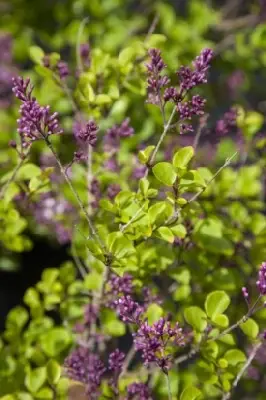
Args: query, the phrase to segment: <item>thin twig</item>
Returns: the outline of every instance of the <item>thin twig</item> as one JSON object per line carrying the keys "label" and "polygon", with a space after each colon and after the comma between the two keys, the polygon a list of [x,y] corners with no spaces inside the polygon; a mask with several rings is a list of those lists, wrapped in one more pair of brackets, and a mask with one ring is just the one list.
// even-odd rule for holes
{"label": "thin twig", "polygon": [[84,31],[84,29],[89,20],[89,17],[87,17],[83,19],[79,27],[78,33],[77,35],[76,52],[76,58],[78,69],[78,70],[83,71],[83,67],[81,57],[80,50],[81,38]]}
{"label": "thin twig", "polygon": [[81,200],[79,195],[73,186],[73,185],[71,181],[66,173],[64,168],[59,158],[48,137],[44,136],[45,141],[47,145],[53,154],[58,165],[61,173],[66,181],[82,211],[88,223],[92,236],[94,236],[96,240],[103,250],[105,250],[105,247],[102,241],[96,231],[85,206]]}
{"label": "thin twig", "polygon": [[168,397],[169,400],[172,400],[172,394],[170,381],[168,373],[165,373],[166,381],[167,383]]}
{"label": "thin twig", "polygon": [[137,218],[140,215],[144,208],[146,204],[147,203],[143,203],[143,204],[138,210],[125,225],[121,227],[120,231],[123,233]]}
{"label": "thin twig", "polygon": [[159,15],[160,14],[156,13],[148,31],[146,36],[144,40],[144,45],[147,42],[155,30],[157,25],[159,21]]}
{"label": "thin twig", "polygon": [[262,342],[258,342],[254,347],[251,353],[246,362],[236,377],[232,385],[231,391],[227,393],[226,392],[222,398],[222,400],[227,400],[231,398],[232,392],[237,386],[240,380],[248,368],[255,357],[257,353],[262,345]]}
{"label": "thin twig", "polygon": [[127,355],[124,361],[121,372],[119,376],[120,379],[125,375],[132,361],[133,360],[136,353],[136,351],[134,345],[132,345],[132,346],[127,354]]}
{"label": "thin twig", "polygon": [[87,271],[86,270],[82,264],[79,258],[74,244],[73,243],[72,250],[72,254],[76,265],[82,278],[84,279],[87,275]]}
{"label": "thin twig", "polygon": [[190,199],[187,204],[189,204],[197,199],[206,189],[215,179],[222,171],[225,167],[229,166],[232,160],[238,153],[239,152],[235,152],[232,156],[228,158],[225,162],[218,170],[208,182],[207,182],[205,187],[204,187],[198,192],[193,196]]}
{"label": "thin twig", "polygon": [[164,125],[164,129],[154,150],[152,153],[152,154],[149,161],[149,165],[152,166],[153,163],[161,145],[170,127],[172,121],[174,117],[176,111],[176,107],[174,107],[169,119],[166,125]]}
{"label": "thin twig", "polygon": [[16,166],[12,174],[8,180],[3,186],[0,192],[0,197],[1,199],[4,195],[8,187],[11,183],[15,179],[17,174],[19,170],[22,166],[26,160],[28,156],[30,151],[28,149],[28,151]]}

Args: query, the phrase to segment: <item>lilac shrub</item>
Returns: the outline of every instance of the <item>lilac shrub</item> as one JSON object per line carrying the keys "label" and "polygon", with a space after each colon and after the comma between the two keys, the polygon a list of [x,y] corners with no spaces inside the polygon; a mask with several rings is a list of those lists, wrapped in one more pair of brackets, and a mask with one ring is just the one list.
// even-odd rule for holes
{"label": "lilac shrub", "polygon": [[[2,399],[13,398],[65,398],[77,384],[87,399],[149,400],[154,399],[228,399],[245,390],[254,374],[253,364],[264,345],[266,278],[265,252],[264,248],[266,223],[261,196],[263,163],[256,164],[256,154],[263,145],[256,134],[262,127],[261,115],[253,111],[245,111],[236,105],[213,122],[210,106],[204,93],[215,54],[211,48],[203,48],[189,66],[181,65],[174,71],[169,71],[161,50],[141,44],[123,50],[118,57],[105,56],[101,50],[80,42],[76,47],[77,65],[64,62],[55,53],[44,55],[39,48],[37,71],[63,96],[69,106],[59,113],[53,103],[42,105],[38,83],[35,88],[30,79],[18,76],[13,79],[13,92],[20,104],[17,126],[18,139],[9,144],[19,160],[15,170],[5,178],[2,193],[4,215],[6,205],[15,205],[19,211],[7,210],[7,234],[20,213],[27,216],[39,232],[45,230],[61,244],[68,244],[70,260],[59,268],[47,268],[38,283],[27,290],[23,299],[26,307],[19,306],[9,314],[0,348],[0,356],[7,364],[7,385]],[[215,134],[217,147],[209,157],[214,161],[210,166],[206,160],[207,139],[209,134]],[[146,136],[148,125],[139,132],[138,116],[146,115],[151,124],[151,134]],[[237,132],[245,145],[240,151],[229,137]],[[29,351],[16,350],[16,340]],[[40,166],[35,165],[36,153],[40,160]],[[56,327],[53,315],[62,323]],[[16,356],[20,361],[14,366]],[[133,85],[137,76],[138,86]],[[233,306],[236,297],[238,307]]]}

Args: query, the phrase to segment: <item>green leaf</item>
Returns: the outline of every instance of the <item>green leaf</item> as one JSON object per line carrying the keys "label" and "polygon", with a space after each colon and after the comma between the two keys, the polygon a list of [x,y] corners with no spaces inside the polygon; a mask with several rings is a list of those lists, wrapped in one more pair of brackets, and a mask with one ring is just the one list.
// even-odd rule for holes
{"label": "green leaf", "polygon": [[187,323],[188,323],[197,331],[201,332],[205,330],[207,326],[207,317],[204,311],[199,307],[195,306],[191,306],[191,307],[186,308],[184,312],[184,316]]}
{"label": "green leaf", "polygon": [[251,112],[248,112],[245,118],[244,123],[242,127],[245,136],[250,139],[260,130],[262,126],[264,121],[264,117],[263,115],[259,113],[254,111],[249,111]]}
{"label": "green leaf", "polygon": [[138,156],[139,160],[142,164],[146,164],[149,160],[150,157],[152,153],[155,148],[155,146],[148,146],[143,150],[139,151]]}
{"label": "green leaf", "polygon": [[136,56],[136,52],[134,48],[132,47],[126,47],[119,53],[118,60],[120,66],[127,66],[128,63],[132,61],[135,57]]}
{"label": "green leaf", "polygon": [[206,358],[216,359],[218,355],[219,351],[219,347],[216,342],[208,342],[204,345],[203,346],[203,350],[202,348],[203,353]]}
{"label": "green leaf", "polygon": [[153,173],[157,180],[168,186],[172,186],[174,183],[177,177],[177,175],[172,164],[165,162],[160,162],[155,165],[152,169]]}
{"label": "green leaf", "polygon": [[163,308],[158,305],[154,303],[148,307],[148,308],[146,312],[146,317],[148,318],[148,322],[150,325],[157,321],[162,317],[163,313]]}
{"label": "green leaf", "polygon": [[232,244],[228,239],[223,236],[224,227],[222,222],[216,218],[206,218],[205,220],[199,221],[197,225],[194,230],[193,238],[199,246],[215,254],[220,254],[231,255],[234,250]]}
{"label": "green leaf", "polygon": [[170,228],[173,233],[176,236],[174,237],[183,238],[186,236],[187,232],[185,226],[181,224],[177,224],[179,225],[171,226]]}
{"label": "green leaf", "polygon": [[102,276],[98,273],[95,270],[87,275],[86,276],[84,280],[84,286],[89,290],[99,290],[101,286],[102,280]]}
{"label": "green leaf", "polygon": [[229,364],[235,366],[239,363],[243,363],[246,361],[246,357],[244,353],[241,351],[237,349],[231,349],[233,350],[229,350],[224,354],[223,358],[226,359]]}
{"label": "green leaf", "polygon": [[155,234],[164,240],[170,243],[173,243],[175,238],[175,237],[170,228],[166,227],[162,227],[158,228]]}
{"label": "green leaf", "polygon": [[218,361],[218,364],[220,368],[225,369],[228,367],[228,363],[226,359],[222,358],[221,357]]}
{"label": "green leaf", "polygon": [[44,352],[48,357],[54,357],[61,353],[64,350],[72,343],[72,337],[71,333],[66,330],[65,328],[61,327],[56,327],[58,328],[53,328],[48,331],[40,335],[39,340],[39,345]]}
{"label": "green leaf", "polygon": [[144,198],[146,198],[148,193],[149,186],[150,184],[147,178],[141,178],[139,183],[139,187],[140,191]]}
{"label": "green leaf", "polygon": [[112,319],[103,324],[103,332],[114,337],[118,337],[122,336],[126,333],[126,329],[125,324],[117,319]]}
{"label": "green leaf", "polygon": [[27,322],[29,317],[28,313],[26,309],[20,306],[17,306],[10,311],[7,317],[6,323],[7,329],[10,325],[14,327],[15,327],[19,330],[21,330]]}
{"label": "green leaf", "polygon": [[50,400],[54,399],[54,394],[52,389],[48,387],[45,387],[41,389],[35,394],[35,398],[37,399]]}
{"label": "green leaf", "polygon": [[259,327],[257,323],[251,318],[250,317],[247,321],[241,324],[240,325],[241,330],[248,336],[253,339],[255,339],[258,335],[259,331]]}
{"label": "green leaf", "polygon": [[18,186],[15,182],[11,182],[7,188],[4,193],[4,196],[5,204],[7,204],[20,192],[20,188]]}
{"label": "green leaf", "polygon": [[180,400],[194,400],[202,398],[202,393],[198,388],[191,386],[187,386],[183,391],[181,395]]}
{"label": "green leaf", "polygon": [[29,369],[27,373],[26,374],[25,381],[25,385],[30,392],[34,393],[38,391],[41,388],[45,381],[47,376],[45,367],[40,367],[33,369]]}
{"label": "green leaf", "polygon": [[109,95],[105,94],[100,94],[96,96],[94,100],[95,104],[100,105],[104,105],[108,104],[112,102],[112,98]]}
{"label": "green leaf", "polygon": [[55,361],[56,360],[50,359],[46,365],[47,375],[48,382],[52,385],[57,384],[60,378],[61,374],[61,366]]}
{"label": "green leaf", "polygon": [[40,296],[38,292],[35,288],[28,288],[26,292],[23,299],[25,303],[26,304],[30,307],[39,307],[40,305]]}
{"label": "green leaf", "polygon": [[228,327],[229,323],[229,320],[227,316],[223,314],[220,314],[216,315],[216,316],[212,318],[212,321],[217,325],[223,328],[224,328]]}
{"label": "green leaf", "polygon": [[41,172],[42,172],[40,168],[34,164],[30,163],[23,165],[19,170],[17,174],[17,180],[28,180],[41,174]]}
{"label": "green leaf", "polygon": [[36,63],[37,64],[42,64],[44,55],[45,55],[43,51],[40,47],[36,46],[31,46],[29,49],[29,55],[32,61]]}
{"label": "green leaf", "polygon": [[192,190],[193,189],[200,187],[202,188],[207,186],[206,185],[205,181],[203,178],[197,170],[190,170],[185,173],[180,180],[179,186],[178,184],[179,189],[184,189],[182,190],[188,189]]}
{"label": "green leaf", "polygon": [[176,152],[173,158],[173,163],[174,167],[179,168],[186,168],[191,159],[193,158],[194,154],[194,149],[192,146],[188,146],[181,149]]}
{"label": "green leaf", "polygon": [[132,242],[128,239],[120,232],[114,232],[110,234],[109,234],[107,238],[107,246],[109,251],[118,259],[125,258],[123,257],[128,257],[133,254],[135,253],[135,249],[132,244]]}
{"label": "green leaf", "polygon": [[226,292],[222,291],[214,291],[207,296],[205,303],[205,309],[207,313],[208,316],[212,319],[216,317],[218,315],[223,313],[228,307],[230,303],[230,299]]}
{"label": "green leaf", "polygon": [[102,255],[102,251],[100,247],[95,241],[96,240],[91,239],[87,239],[86,241],[86,245],[92,254],[96,256]]}

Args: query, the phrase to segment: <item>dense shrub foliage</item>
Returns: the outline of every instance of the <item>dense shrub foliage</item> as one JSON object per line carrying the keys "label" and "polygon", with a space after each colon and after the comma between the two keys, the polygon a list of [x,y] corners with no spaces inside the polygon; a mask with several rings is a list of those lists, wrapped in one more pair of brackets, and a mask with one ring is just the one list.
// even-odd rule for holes
{"label": "dense shrub foliage", "polygon": [[0,211],[0,268],[14,270],[19,267],[20,253],[31,251],[36,238],[43,237],[60,246],[67,246],[68,260],[62,265],[46,267],[39,282],[26,290],[22,303],[9,312],[0,340],[0,400],[62,399],[122,399],[127,400],[264,399],[265,384],[264,369],[266,345],[265,307],[266,295],[265,138],[264,132],[265,84],[266,11],[264,3],[228,2],[221,7],[202,0],[190,0],[182,8],[177,1],[176,10],[169,3],[145,1],[134,5],[120,0],[49,2],[34,4],[14,0],[3,4],[4,14],[0,45],[0,106],[1,140]]}

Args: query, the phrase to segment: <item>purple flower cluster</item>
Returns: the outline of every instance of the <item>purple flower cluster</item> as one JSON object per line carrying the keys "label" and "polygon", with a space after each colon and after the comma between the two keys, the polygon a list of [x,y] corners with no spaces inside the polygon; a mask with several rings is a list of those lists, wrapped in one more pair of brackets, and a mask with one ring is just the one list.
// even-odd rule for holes
{"label": "purple flower cluster", "polygon": [[196,96],[193,96],[191,101],[183,102],[178,103],[177,107],[180,115],[180,120],[191,119],[194,115],[200,116],[204,114],[204,108],[206,101],[205,99],[198,95],[194,95]]}
{"label": "purple flower cluster", "polygon": [[93,208],[97,208],[99,204],[99,202],[101,198],[101,194],[100,181],[95,178],[93,178],[91,184],[90,189],[89,187],[90,193],[93,197],[93,200],[91,201],[91,205]]}
{"label": "purple flower cluster", "polygon": [[179,97],[182,98],[185,92],[189,91],[196,86],[207,82],[207,72],[210,66],[210,63],[213,57],[213,51],[210,49],[204,49],[196,58],[193,62],[193,69],[188,67],[182,66],[177,72],[180,82],[180,90]]}
{"label": "purple flower cluster", "polygon": [[20,108],[20,119],[18,119],[18,131],[21,137],[23,147],[29,146],[36,140],[45,138],[52,134],[59,134],[63,131],[60,129],[56,113],[51,114],[49,106],[41,107],[32,94],[33,89],[29,78],[25,80],[21,77],[13,78],[13,92],[18,99],[22,101],[22,104]]}
{"label": "purple flower cluster", "polygon": [[107,196],[108,196],[110,200],[113,200],[116,196],[121,190],[121,188],[119,184],[113,183],[108,186],[107,192]]}
{"label": "purple flower cluster", "polygon": [[58,74],[61,80],[65,79],[68,75],[69,77],[69,68],[67,63],[63,61],[59,61],[57,64],[57,68]]}
{"label": "purple flower cluster", "polygon": [[108,369],[116,374],[120,373],[122,368],[125,357],[125,354],[118,349],[117,349],[109,355],[108,362]]}
{"label": "purple flower cluster", "polygon": [[90,46],[88,43],[82,43],[80,46],[80,56],[84,66],[88,68],[90,65],[91,60],[90,59],[90,55],[91,51]]}
{"label": "purple flower cluster", "polygon": [[162,77],[161,73],[166,66],[166,65],[162,59],[160,50],[156,49],[150,49],[148,53],[150,57],[150,62],[146,65],[148,72],[147,86],[148,94],[148,102],[153,104],[160,105],[161,103],[161,89],[167,85],[170,81],[166,75]]}
{"label": "purple flower cluster", "polygon": [[160,319],[152,325],[149,325],[144,316],[145,308],[135,301],[134,301],[130,295],[126,295],[115,301],[116,311],[123,322],[136,324],[138,327],[137,333],[133,334],[135,349],[141,351],[145,366],[150,363],[156,363],[166,374],[170,367],[171,359],[171,353],[167,352],[170,345],[181,346],[185,345],[185,338],[181,329],[177,323],[173,328],[170,323],[164,318]]}
{"label": "purple flower cluster", "polygon": [[[72,235],[72,228],[76,220],[76,214],[75,210],[71,204],[64,199],[58,198],[51,192],[42,195],[38,202],[34,203],[33,213],[35,218],[37,222],[46,226],[55,233],[59,243],[64,244],[69,243],[71,239]],[[63,215],[68,217],[62,220]]]}
{"label": "purple flower cluster", "polygon": [[138,304],[140,303],[135,302],[130,295],[127,295],[122,297],[115,301],[115,304],[117,312],[119,316],[122,320],[123,322],[139,324],[140,323],[140,319],[143,313],[143,307]]}
{"label": "purple flower cluster", "polygon": [[101,383],[102,378],[106,370],[105,366],[98,356],[98,355],[91,353],[89,349],[83,347],[79,347],[72,352],[66,359],[64,363],[64,366],[66,369],[67,374],[69,378],[82,383],[86,385],[87,390],[91,390],[91,396],[94,390],[96,396],[92,398],[98,399],[98,389]]}
{"label": "purple flower cluster", "polygon": [[143,383],[132,383],[132,384],[128,386],[127,391],[128,395],[126,398],[126,400],[147,400],[151,399],[150,393],[149,389],[147,385]]}
{"label": "purple flower cluster", "polygon": [[131,119],[127,118],[119,125],[115,125],[109,129],[108,129],[104,138],[104,145],[105,151],[109,151],[114,149],[118,149],[120,144],[120,139],[122,138],[126,138],[131,136],[134,134],[134,130],[130,125],[130,120]]}
{"label": "purple flower cluster", "polygon": [[68,64],[64,61],[60,60],[54,65],[51,64],[51,60],[49,55],[45,55],[43,58],[42,62],[44,67],[48,68],[56,74],[58,75],[61,80],[63,80],[69,76],[69,69]]}
{"label": "purple flower cluster", "polygon": [[14,67],[12,64],[12,39],[11,35],[3,33],[5,34],[0,34],[0,108],[5,108],[9,107],[11,102],[12,96],[12,78],[16,72]]}
{"label": "purple flower cluster", "polygon": [[110,287],[110,291],[114,296],[118,296],[120,294],[128,295],[132,294],[133,290],[133,279],[131,275],[127,273],[126,273],[121,277],[117,275],[113,274],[112,274],[108,282],[108,283]]}
{"label": "purple flower cluster", "polygon": [[80,145],[85,145],[83,144],[89,145],[93,147],[95,146],[97,139],[97,133],[99,128],[93,120],[89,120],[85,125],[81,124],[75,124],[74,135]]}
{"label": "purple flower cluster", "polygon": [[232,107],[229,111],[224,114],[223,118],[217,121],[216,126],[216,133],[220,135],[224,135],[228,133],[231,129],[236,127],[236,125],[237,111],[233,108]]}
{"label": "purple flower cluster", "polygon": [[10,64],[12,61],[12,38],[10,34],[6,33],[1,33],[0,36],[0,48],[1,50],[0,55],[0,59],[1,63]]}
{"label": "purple flower cluster", "polygon": [[266,262],[263,262],[261,265],[258,275],[258,279],[256,283],[257,285],[257,287],[261,295],[266,295]]}
{"label": "purple flower cluster", "polygon": [[134,334],[134,340],[135,348],[141,351],[143,360],[146,365],[150,363],[155,363],[165,372],[167,372],[170,366],[170,360],[171,356],[166,354],[166,349],[170,344],[178,346],[184,346],[185,342],[185,338],[182,331],[177,322],[176,326],[172,328],[170,322],[163,318],[161,318],[156,322],[150,326],[146,320],[140,326],[136,334]]}
{"label": "purple flower cluster", "polygon": [[182,66],[177,72],[180,83],[178,91],[174,86],[167,87],[164,89],[163,100],[161,90],[163,88],[169,84],[170,80],[167,76],[161,76],[161,72],[166,66],[161,57],[160,51],[152,48],[149,53],[151,59],[149,64],[147,64],[148,74],[148,101],[159,106],[163,110],[167,102],[171,101],[175,103],[179,114],[180,125],[180,133],[193,131],[192,125],[184,123],[184,121],[189,120],[194,116],[202,116],[204,113],[205,99],[198,95],[193,96],[190,101],[183,101],[188,92],[195,87],[199,85],[207,82],[207,74],[213,55],[213,51],[210,49],[204,49],[196,58],[193,63],[193,68]]}

